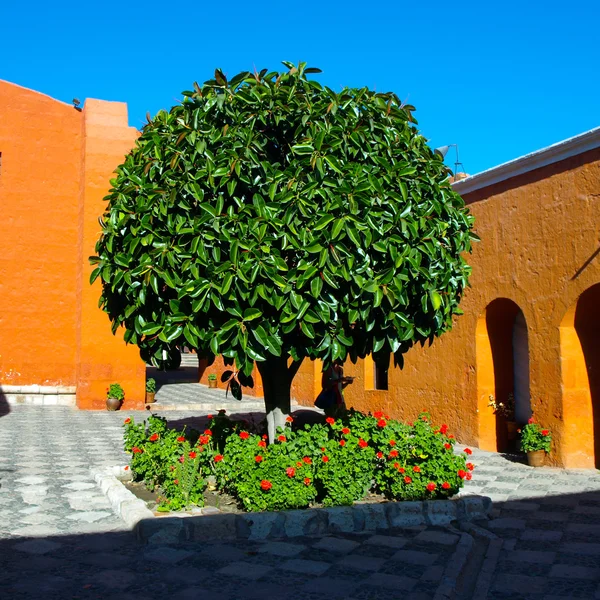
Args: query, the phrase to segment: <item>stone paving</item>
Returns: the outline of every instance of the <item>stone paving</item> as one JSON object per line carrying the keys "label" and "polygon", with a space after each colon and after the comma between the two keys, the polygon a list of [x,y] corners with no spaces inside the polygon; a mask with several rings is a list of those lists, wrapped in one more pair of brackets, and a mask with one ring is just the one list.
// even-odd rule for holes
{"label": "stone paving", "polygon": [[[315,600],[342,598],[349,600],[478,598],[521,598],[531,600],[558,600],[562,598],[600,598],[600,471],[569,471],[546,468],[536,470],[502,456],[473,449],[474,475],[463,493],[479,493],[493,497],[495,507],[492,520],[467,532],[429,528],[292,539],[286,541],[186,543],[162,546],[140,546],[115,515],[90,477],[90,467],[125,464],[128,456],[121,450],[123,418],[133,413],[139,419],[144,413],[81,412],[66,407],[13,407],[0,423],[0,598],[86,599],[90,598],[147,599],[157,598],[234,600],[252,598]],[[466,567],[460,574],[455,571],[457,553],[464,539],[474,540]],[[177,412],[177,420],[192,416]]]}

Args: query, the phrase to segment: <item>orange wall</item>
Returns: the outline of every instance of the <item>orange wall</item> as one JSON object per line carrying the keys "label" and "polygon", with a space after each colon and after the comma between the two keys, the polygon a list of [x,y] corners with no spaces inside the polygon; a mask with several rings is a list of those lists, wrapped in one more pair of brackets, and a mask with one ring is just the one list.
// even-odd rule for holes
{"label": "orange wall", "polygon": [[0,151],[2,155],[0,178],[0,194],[2,213],[0,220],[0,383],[15,384],[76,385],[76,317],[77,223],[79,188],[81,176],[82,115],[70,106],[33,91],[0,80]]}
{"label": "orange wall", "polygon": [[136,348],[126,347],[120,336],[112,336],[108,319],[98,308],[99,283],[89,287],[90,266],[88,261],[100,231],[98,217],[103,213],[110,176],[132,146],[138,132],[128,127],[126,104],[88,100],[82,112],[49,97],[0,80],[0,150],[2,157],[0,188],[2,215],[0,222],[0,384],[77,386],[77,404],[83,408],[105,408],[105,387],[118,380],[126,390],[126,407],[142,406],[146,371]]}
{"label": "orange wall", "polygon": [[[512,299],[523,312],[528,326],[529,341],[531,406],[537,419],[553,431],[554,444],[550,462],[573,467],[594,467],[594,447],[591,433],[584,445],[577,437],[575,424],[570,442],[564,439],[570,424],[569,409],[578,406],[576,393],[570,401],[563,391],[560,328],[563,318],[584,291],[600,280],[599,231],[598,193],[600,189],[600,150],[595,150],[464,196],[475,218],[476,231],[481,238],[469,259],[473,273],[461,307],[466,314],[456,318],[453,330],[435,341],[431,347],[415,347],[405,354],[405,369],[393,368],[389,374],[389,392],[365,389],[365,361],[346,365],[345,373],[358,377],[346,391],[346,403],[362,410],[383,410],[395,417],[412,420],[425,407],[431,412],[435,421],[448,423],[462,442],[496,450],[496,422],[487,406],[489,392],[494,394],[495,382],[490,348],[485,348],[485,328],[479,328],[481,353],[477,355],[478,322],[494,298]],[[308,405],[314,398],[313,390],[306,382],[297,387],[296,397]],[[305,380],[313,367],[308,362],[302,368]],[[600,423],[600,406],[596,406],[596,420]],[[590,408],[581,423],[593,416]],[[585,380],[586,366],[579,366]]]}

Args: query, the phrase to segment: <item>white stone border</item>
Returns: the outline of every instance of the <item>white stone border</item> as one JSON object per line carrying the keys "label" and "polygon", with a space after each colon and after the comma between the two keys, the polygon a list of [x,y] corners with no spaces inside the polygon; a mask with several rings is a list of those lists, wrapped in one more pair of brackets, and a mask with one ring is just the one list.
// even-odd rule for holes
{"label": "white stone border", "polygon": [[9,405],[28,405],[51,406],[76,406],[76,386],[48,386],[33,384],[35,385],[16,385],[0,384],[0,392],[5,398]]}
{"label": "white stone border", "polygon": [[291,538],[301,536],[316,536],[331,533],[350,533],[427,525],[448,527],[453,523],[487,520],[492,507],[491,499],[484,496],[468,496],[447,500],[373,503],[357,503],[351,506],[332,507],[256,513],[182,514],[171,516],[157,517],[148,509],[143,501],[127,490],[120,480],[126,478],[129,473],[124,467],[109,467],[99,470],[92,470],[93,477],[110,502],[114,510],[141,541],[148,543],[176,543],[180,541],[218,539],[245,539],[254,540]]}

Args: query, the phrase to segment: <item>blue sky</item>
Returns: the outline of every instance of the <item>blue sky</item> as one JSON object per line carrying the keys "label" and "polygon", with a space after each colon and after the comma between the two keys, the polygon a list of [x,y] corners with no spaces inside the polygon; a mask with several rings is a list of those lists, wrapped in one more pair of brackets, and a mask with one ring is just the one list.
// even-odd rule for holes
{"label": "blue sky", "polygon": [[[531,0],[488,2],[405,2],[369,3],[345,0],[291,2],[248,0],[171,2],[112,0],[76,2],[34,0],[30,2],[5,2],[0,13],[0,77],[68,102],[74,97],[126,101],[131,125],[140,127],[145,115],[173,105],[193,82],[209,79],[217,66],[230,76],[253,67],[279,69],[281,60],[305,61],[324,70],[319,80],[334,89],[364,85],[383,91],[393,91],[416,106],[419,126],[433,147],[456,143],[466,170],[472,174],[600,125],[600,46],[597,42],[600,4],[597,0],[564,2]],[[456,160],[452,149],[446,162]]]}

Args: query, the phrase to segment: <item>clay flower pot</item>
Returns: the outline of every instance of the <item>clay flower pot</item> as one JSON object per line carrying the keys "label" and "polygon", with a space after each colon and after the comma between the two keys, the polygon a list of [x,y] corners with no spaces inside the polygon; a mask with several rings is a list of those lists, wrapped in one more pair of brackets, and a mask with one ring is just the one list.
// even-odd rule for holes
{"label": "clay flower pot", "polygon": [[208,387],[211,388],[217,388],[217,380],[215,379],[209,379],[208,382]]}
{"label": "clay flower pot", "polygon": [[155,392],[146,392],[145,401],[146,404],[150,404],[155,402]]}
{"label": "clay flower pot", "polygon": [[112,398],[108,397],[106,401],[107,410],[110,411],[116,411],[120,409],[122,402],[122,401],[116,398]]}
{"label": "clay flower pot", "polygon": [[538,450],[532,451],[527,452],[527,457],[528,465],[534,467],[540,467],[544,465],[545,451],[543,450]]}

